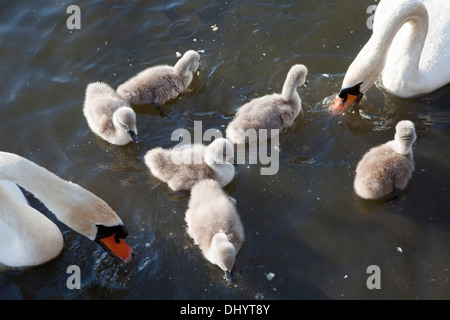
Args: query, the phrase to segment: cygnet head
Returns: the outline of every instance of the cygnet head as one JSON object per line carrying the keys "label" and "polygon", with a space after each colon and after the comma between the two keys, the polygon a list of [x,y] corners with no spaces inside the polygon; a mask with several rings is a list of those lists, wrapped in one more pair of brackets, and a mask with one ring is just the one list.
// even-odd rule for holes
{"label": "cygnet head", "polygon": [[414,123],[408,120],[404,120],[399,122],[396,126],[396,132],[394,138],[397,146],[396,150],[398,153],[406,155],[411,151],[412,146],[415,142],[417,138]]}
{"label": "cygnet head", "polygon": [[177,63],[174,67],[175,68],[175,72],[183,76],[188,76],[189,72],[194,72],[198,69],[199,65],[200,57],[199,53],[193,50],[188,50],[183,56]]}
{"label": "cygnet head", "polygon": [[305,83],[308,72],[307,67],[301,64],[297,64],[293,66],[292,66],[287,76],[290,81],[297,87],[302,85]]}
{"label": "cygnet head", "polygon": [[207,148],[205,157],[207,164],[211,165],[212,164],[224,164],[228,162],[234,157],[234,148],[232,143],[228,139],[224,138],[216,138]]}
{"label": "cygnet head", "polygon": [[114,113],[113,116],[113,122],[116,127],[121,129],[130,135],[130,139],[134,142],[138,142],[137,135],[136,120],[136,116],[134,111],[129,107],[119,107]]}
{"label": "cygnet head", "polygon": [[295,91],[297,87],[301,86],[305,83],[308,72],[306,66],[299,64],[295,64],[297,65],[292,66],[290,70],[287,75],[282,91],[282,96],[284,100],[290,100]]}
{"label": "cygnet head", "polygon": [[199,66],[200,56],[197,51],[192,50],[188,50],[184,55],[183,59],[187,60],[186,61],[186,64],[190,66],[190,71],[193,72],[197,70]]}
{"label": "cygnet head", "polygon": [[225,233],[220,232],[214,235],[212,239],[211,247],[212,257],[214,260],[213,262],[222,269],[225,273],[226,280],[231,283],[232,279],[232,271],[235,261],[236,256],[236,252],[235,248],[228,238]]}

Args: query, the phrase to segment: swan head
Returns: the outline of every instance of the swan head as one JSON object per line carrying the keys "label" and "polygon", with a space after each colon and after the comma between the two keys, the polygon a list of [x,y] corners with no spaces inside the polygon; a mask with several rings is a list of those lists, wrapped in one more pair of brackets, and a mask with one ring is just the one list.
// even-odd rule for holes
{"label": "swan head", "polygon": [[404,155],[408,154],[411,150],[412,146],[415,142],[417,138],[414,123],[408,120],[404,120],[399,122],[396,126],[396,131],[394,139],[395,143],[395,148],[397,152]]}
{"label": "swan head", "polygon": [[57,218],[62,222],[75,231],[85,236],[91,240],[95,241],[113,257],[119,260],[126,262],[131,261],[134,253],[132,248],[122,240],[127,237],[128,232],[121,219],[107,203],[87,190],[74,183],[70,182],[71,190],[71,194],[70,199],[66,199],[57,203],[57,207],[54,207],[53,212],[58,212]]}
{"label": "swan head", "polygon": [[217,138],[207,147],[205,157],[206,162],[208,165],[229,163],[234,157],[234,148],[232,143],[228,139],[224,138]]}
{"label": "swan head", "polygon": [[[341,89],[333,104],[328,108],[334,114],[341,114],[349,107],[355,105],[383,73],[383,85],[385,83],[387,72],[391,84],[388,88],[398,96],[405,97],[412,96],[407,94],[408,90],[407,84],[417,72],[417,63],[413,69],[415,59],[419,61],[421,56],[416,53],[422,52],[423,46],[427,33],[429,22],[428,12],[422,0],[400,0],[398,1],[381,1],[377,8],[374,19],[373,32],[371,37],[348,68],[343,81]],[[409,41],[415,41],[411,45],[410,51],[400,51],[405,49],[398,46],[391,48],[392,43],[399,30],[407,22],[412,22],[414,37]],[[384,72],[389,54],[390,58],[389,68],[394,64],[393,60],[401,65],[395,70]],[[420,52],[415,45],[420,43]]]}
{"label": "swan head", "polygon": [[93,241],[101,242],[104,248],[115,257],[125,261],[130,261],[133,251],[123,240],[128,233],[121,219],[111,207],[103,200],[88,190],[73,182],[65,180],[35,163],[18,155],[0,151],[0,179],[13,182],[30,192],[46,206],[55,216],[61,222],[71,229]]}
{"label": "swan head", "polygon": [[364,82],[362,82],[350,87],[346,87],[340,90],[339,94],[332,96],[333,100],[331,105],[329,105],[328,110],[334,115],[341,114],[351,107],[355,106],[362,98],[365,94],[361,92],[361,86]]}
{"label": "swan head", "polygon": [[122,261],[127,262],[131,261],[134,254],[133,249],[129,245],[125,243],[123,239],[127,237],[128,233],[126,227],[122,224],[118,225],[112,226],[96,225],[97,233],[95,237],[95,241],[106,251],[113,257]]}
{"label": "swan head", "polygon": [[114,112],[113,117],[113,122],[116,128],[125,132],[130,136],[130,141],[137,143],[138,141],[137,134],[136,119],[136,115],[134,111],[130,107],[124,106],[119,108]]}
{"label": "swan head", "polygon": [[380,53],[384,51],[379,46],[381,45],[371,38],[369,41],[350,65],[345,75],[340,91],[328,109],[334,115],[341,114],[351,107],[355,106],[376,81],[382,72],[385,65],[386,55]]}
{"label": "swan head", "polygon": [[232,282],[232,271],[235,261],[236,255],[236,251],[234,246],[229,240],[226,234],[221,231],[213,236],[211,245],[210,249],[212,254],[211,257],[213,260],[212,262],[221,268],[225,273],[225,277],[228,282]]}
{"label": "swan head", "polygon": [[286,78],[282,91],[281,95],[284,100],[288,101],[292,99],[297,87],[302,86],[306,81],[306,77],[308,73],[306,66],[299,64],[295,64],[297,65],[292,66],[289,71]]}
{"label": "swan head", "polygon": [[184,76],[188,76],[190,72],[191,73],[194,72],[198,69],[199,65],[200,57],[199,53],[194,50],[190,50],[186,52],[183,56],[177,63],[174,67],[176,73],[181,75]]}
{"label": "swan head", "polygon": [[190,65],[190,70],[191,72],[195,72],[198,68],[199,66],[200,56],[197,51],[192,50],[188,50],[184,55],[186,60],[186,64]]}
{"label": "swan head", "polygon": [[297,65],[292,66],[289,72],[287,77],[289,81],[291,81],[294,87],[298,87],[303,85],[306,81],[306,79],[308,72],[306,66],[299,64],[295,64]]}

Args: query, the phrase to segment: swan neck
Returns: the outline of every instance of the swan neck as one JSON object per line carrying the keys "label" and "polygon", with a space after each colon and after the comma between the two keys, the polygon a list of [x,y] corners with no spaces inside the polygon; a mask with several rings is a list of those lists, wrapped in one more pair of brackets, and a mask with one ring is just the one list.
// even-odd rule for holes
{"label": "swan neck", "polygon": [[114,131],[114,135],[118,138],[120,138],[125,132],[125,131],[122,127],[118,118],[119,116],[119,112],[120,108],[116,110],[115,110],[113,114],[112,119],[113,125],[115,130]]}
{"label": "swan neck", "polygon": [[93,241],[97,234],[97,224],[108,226],[114,226],[123,224],[121,220],[113,210],[101,199],[89,191],[81,187],[77,184],[62,179],[55,174],[27,159],[14,154],[4,152],[0,152],[0,180],[7,180],[15,183],[30,192],[46,206],[56,217],[60,221],[77,232],[87,237]]}
{"label": "swan neck", "polygon": [[299,97],[297,90],[298,85],[292,77],[288,77],[285,82],[283,86],[282,93],[282,97],[285,101],[289,101]]}
{"label": "swan neck", "polygon": [[186,77],[188,76],[191,69],[192,62],[187,57],[183,56],[175,65],[174,67],[174,71],[178,74],[184,77]]}
{"label": "swan neck", "polygon": [[38,199],[45,204],[50,211],[57,215],[59,210],[58,209],[61,205],[59,199],[63,199],[71,196],[71,193],[68,187],[70,184],[44,168],[24,158],[11,154],[0,152],[0,179],[11,181],[17,184],[33,194]]}
{"label": "swan neck", "polygon": [[401,141],[396,140],[392,140],[390,143],[391,148],[398,154],[405,156],[409,155],[410,153],[412,156],[412,143],[408,143]]}
{"label": "swan neck", "polygon": [[[414,76],[419,69],[419,65],[426,38],[428,33],[429,21],[428,13],[425,7],[422,3],[415,1],[410,2],[406,2],[397,10],[392,10],[391,16],[383,17],[382,21],[379,25],[375,24],[373,34],[375,45],[374,52],[381,49],[384,53],[384,65],[390,48],[395,37],[399,31],[406,23],[410,23],[412,28],[409,39],[405,42],[405,46],[400,50],[404,53],[398,61],[392,66],[398,69],[392,72],[401,75],[402,78]],[[408,55],[409,59],[405,59],[405,55]]]}

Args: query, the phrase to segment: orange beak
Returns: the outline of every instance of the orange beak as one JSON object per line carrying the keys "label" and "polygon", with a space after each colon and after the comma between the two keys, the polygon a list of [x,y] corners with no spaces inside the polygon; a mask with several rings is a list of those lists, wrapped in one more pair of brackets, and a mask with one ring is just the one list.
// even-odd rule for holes
{"label": "orange beak", "polygon": [[360,98],[361,97],[357,95],[347,94],[346,100],[337,96],[336,97],[332,104],[328,107],[328,111],[331,111],[332,115],[337,115],[341,114],[349,107],[350,107],[356,103]]}
{"label": "orange beak", "polygon": [[128,245],[121,239],[114,234],[112,235],[98,240],[99,242],[106,251],[114,257],[119,259],[125,262],[130,262],[134,253],[133,249]]}

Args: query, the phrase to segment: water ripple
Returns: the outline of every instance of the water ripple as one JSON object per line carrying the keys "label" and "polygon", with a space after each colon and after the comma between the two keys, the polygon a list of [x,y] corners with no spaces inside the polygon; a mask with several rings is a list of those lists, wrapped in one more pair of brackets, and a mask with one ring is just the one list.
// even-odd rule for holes
{"label": "water ripple", "polygon": [[110,9],[110,14],[112,18],[123,19],[129,16],[133,11],[133,9],[129,7],[125,6],[115,6]]}
{"label": "water ripple", "polygon": [[0,54],[0,59],[14,59],[21,58],[24,60],[28,60],[38,53],[40,49],[40,45],[33,36],[23,35],[16,35],[6,40],[0,44],[1,49]]}

